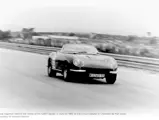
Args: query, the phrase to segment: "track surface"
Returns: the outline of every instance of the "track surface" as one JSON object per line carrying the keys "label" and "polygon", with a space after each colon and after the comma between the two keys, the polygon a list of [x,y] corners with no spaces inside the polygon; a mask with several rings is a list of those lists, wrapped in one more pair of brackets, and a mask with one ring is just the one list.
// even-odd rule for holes
{"label": "track surface", "polygon": [[117,112],[129,114],[156,114],[159,110],[159,73],[153,73],[146,71],[139,70],[121,67],[119,68],[117,82],[113,85],[107,85],[104,80],[96,80],[89,82],[85,80],[82,82],[64,82],[59,74],[57,78],[51,78],[47,76],[46,70],[46,66],[47,56],[37,54],[18,51],[4,49],[0,49],[0,106],[1,110],[5,109],[12,110],[35,111],[43,112],[41,111],[52,112],[104,112],[102,113],[111,112]]}

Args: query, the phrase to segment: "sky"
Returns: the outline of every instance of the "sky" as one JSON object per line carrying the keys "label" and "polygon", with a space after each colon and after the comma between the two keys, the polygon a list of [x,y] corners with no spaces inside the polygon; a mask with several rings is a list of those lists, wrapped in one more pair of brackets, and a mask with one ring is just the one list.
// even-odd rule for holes
{"label": "sky", "polygon": [[92,33],[90,32],[97,33],[110,34],[127,35],[133,35],[146,36],[147,32],[151,32],[151,36],[159,36],[159,29],[158,31],[159,23],[159,9],[158,5],[159,5],[157,0],[0,0],[0,29],[3,30],[19,31],[23,28],[28,28],[32,27],[35,28],[35,31],[48,32],[83,32]]}

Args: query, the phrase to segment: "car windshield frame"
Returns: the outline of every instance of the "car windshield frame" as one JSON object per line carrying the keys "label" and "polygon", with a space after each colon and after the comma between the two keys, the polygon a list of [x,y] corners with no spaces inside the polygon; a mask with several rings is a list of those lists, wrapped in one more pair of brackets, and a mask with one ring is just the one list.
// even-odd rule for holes
{"label": "car windshield frame", "polygon": [[61,50],[62,53],[77,54],[98,54],[98,50],[93,46],[89,45],[81,45],[77,44],[79,45],[75,44],[70,44],[68,45],[64,45]]}

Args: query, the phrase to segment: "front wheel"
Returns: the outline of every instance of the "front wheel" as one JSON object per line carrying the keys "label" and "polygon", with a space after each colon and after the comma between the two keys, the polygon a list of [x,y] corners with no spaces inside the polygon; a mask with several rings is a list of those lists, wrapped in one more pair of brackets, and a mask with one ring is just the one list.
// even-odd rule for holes
{"label": "front wheel", "polygon": [[114,84],[116,80],[117,76],[117,74],[112,74],[110,73],[105,75],[107,84]]}
{"label": "front wheel", "polygon": [[63,79],[66,81],[70,81],[71,77],[69,69],[64,69],[63,72]]}
{"label": "front wheel", "polygon": [[56,70],[55,72],[52,68],[52,65],[49,65],[47,69],[48,75],[50,77],[52,77],[56,76]]}

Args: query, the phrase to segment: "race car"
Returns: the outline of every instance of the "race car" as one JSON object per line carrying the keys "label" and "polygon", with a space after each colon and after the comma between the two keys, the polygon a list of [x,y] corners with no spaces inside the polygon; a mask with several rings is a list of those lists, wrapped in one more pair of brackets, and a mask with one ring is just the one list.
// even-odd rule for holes
{"label": "race car", "polygon": [[56,74],[57,72],[62,74],[65,81],[70,81],[70,79],[74,78],[75,81],[78,78],[84,77],[86,79],[82,79],[84,80],[88,79],[101,78],[101,79],[105,78],[108,85],[109,84],[114,84],[116,80],[117,76],[117,71],[118,65],[116,60],[112,57],[104,55],[101,55],[95,47],[91,45],[83,44],[64,44],[60,51],[50,53],[47,62],[47,72],[49,77],[56,77]]}

